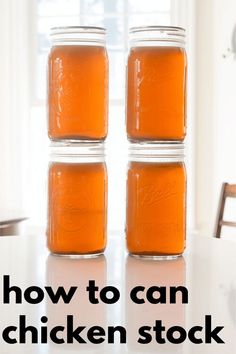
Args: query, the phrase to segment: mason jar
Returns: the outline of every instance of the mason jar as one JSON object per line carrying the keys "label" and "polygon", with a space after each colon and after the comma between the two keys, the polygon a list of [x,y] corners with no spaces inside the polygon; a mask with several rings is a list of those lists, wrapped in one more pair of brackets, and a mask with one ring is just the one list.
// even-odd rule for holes
{"label": "mason jar", "polygon": [[108,59],[105,44],[105,29],[98,27],[87,27],[74,26],[70,27],[62,27],[52,28],[51,33],[52,46],[48,60],[48,134],[50,139],[56,141],[64,140],[69,141],[87,140],[90,141],[101,141],[105,139],[107,135],[108,119]]}
{"label": "mason jar", "polygon": [[127,248],[129,253],[140,257],[155,258],[175,258],[181,255],[185,249],[186,229],[186,175],[184,161],[184,153],[182,144],[161,144],[157,145],[151,144],[144,150],[136,144],[131,147],[129,161],[127,178],[126,215],[126,232]]}
{"label": "mason jar", "polygon": [[64,147],[60,150],[57,149],[51,152],[49,165],[48,180],[48,211],[47,234],[47,242],[48,248],[53,254],[88,257],[99,255],[105,250],[107,237],[107,171],[104,156],[98,147],[97,151],[93,146],[92,152],[87,146],[83,152],[78,155],[71,147],[68,152]]}
{"label": "mason jar", "polygon": [[126,115],[127,135],[129,140],[134,141],[183,141],[186,134],[186,76],[187,68],[186,53],[184,48],[185,44],[185,30],[179,27],[153,26],[131,28],[130,33],[130,52],[128,57],[127,72],[127,84]]}

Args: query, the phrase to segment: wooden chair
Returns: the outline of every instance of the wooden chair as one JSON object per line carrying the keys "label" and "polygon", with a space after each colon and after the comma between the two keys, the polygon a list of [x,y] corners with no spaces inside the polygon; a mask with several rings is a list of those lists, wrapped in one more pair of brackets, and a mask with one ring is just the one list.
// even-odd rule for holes
{"label": "wooden chair", "polygon": [[223,182],[221,191],[219,204],[217,217],[216,221],[215,232],[214,234],[216,238],[220,238],[221,236],[221,232],[222,226],[225,226],[236,227],[236,222],[226,221],[223,219],[224,215],[224,210],[225,206],[226,198],[236,198],[236,184],[232,184],[224,183]]}

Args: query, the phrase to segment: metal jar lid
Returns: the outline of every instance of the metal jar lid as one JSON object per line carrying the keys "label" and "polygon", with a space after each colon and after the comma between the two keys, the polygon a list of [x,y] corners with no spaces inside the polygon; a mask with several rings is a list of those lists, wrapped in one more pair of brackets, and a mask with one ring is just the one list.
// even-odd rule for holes
{"label": "metal jar lid", "polygon": [[105,158],[105,146],[103,142],[98,143],[85,142],[81,143],[51,143],[49,150],[49,160],[54,162],[77,163],[88,163],[103,162]]}
{"label": "metal jar lid", "polygon": [[51,28],[50,35],[51,40],[53,45],[57,45],[68,44],[75,45],[79,43],[81,45],[86,45],[90,44],[99,45],[105,45],[106,33],[106,29],[102,27],[82,26],[64,26],[62,27],[55,27]]}
{"label": "metal jar lid", "polygon": [[142,26],[140,27],[134,27],[130,29],[130,42],[131,46],[136,46],[143,45],[141,46],[149,45],[170,46],[174,46],[185,47],[185,29],[181,27],[169,26]]}
{"label": "metal jar lid", "polygon": [[130,144],[129,149],[129,159],[133,161],[154,162],[183,162],[185,154],[185,148],[184,143],[173,143],[169,142],[165,143],[148,143],[134,143]]}

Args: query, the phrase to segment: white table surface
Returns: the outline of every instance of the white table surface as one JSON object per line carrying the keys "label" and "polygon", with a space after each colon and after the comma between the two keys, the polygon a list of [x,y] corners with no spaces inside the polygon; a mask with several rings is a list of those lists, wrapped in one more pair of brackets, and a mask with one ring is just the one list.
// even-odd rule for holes
{"label": "white table surface", "polygon": [[[236,352],[236,242],[203,237],[189,238],[187,249],[183,257],[175,261],[149,261],[139,260],[129,256],[125,253],[123,243],[124,235],[120,234],[111,235],[105,255],[94,259],[70,259],[50,255],[46,248],[44,236],[35,236],[4,237],[0,238],[0,267],[1,273],[0,326],[1,332],[6,326],[17,325],[19,314],[26,314],[29,325],[40,326],[40,318],[45,315],[49,318],[48,326],[65,325],[65,317],[69,314],[74,315],[75,322],[79,325],[90,327],[96,324],[104,327],[116,325],[126,326],[127,332],[127,344],[105,344],[95,345],[89,344],[57,345],[53,343],[37,345],[27,344],[6,344],[0,335],[0,353],[44,354],[65,353],[173,353],[200,354],[211,353],[230,354]],[[147,325],[153,326],[156,319],[161,319],[167,327],[179,325],[188,329],[195,325],[204,325],[204,317],[207,313],[212,315],[213,324],[225,327],[221,334],[226,344],[193,344],[187,341],[183,344],[177,345],[165,344],[161,345],[154,342],[148,345],[141,345],[137,343],[137,330],[140,326]],[[78,286],[78,292],[69,305],[62,304],[54,305],[46,298],[40,305],[31,305],[25,302],[21,305],[14,304],[9,305],[3,304],[2,289],[2,278],[5,273],[11,275],[11,284],[25,288],[34,285],[42,287],[49,285],[56,289],[60,284],[66,288],[74,285]],[[189,304],[183,305],[180,301],[176,304],[152,305],[148,303],[141,305],[134,305],[129,298],[129,290],[136,285],[141,285],[148,287],[155,285],[163,286],[182,285],[187,287],[189,291]],[[103,304],[95,305],[90,304],[84,291],[89,279],[94,279],[100,287],[110,285],[115,286],[120,290],[121,296],[120,300],[114,305],[107,305]]]}

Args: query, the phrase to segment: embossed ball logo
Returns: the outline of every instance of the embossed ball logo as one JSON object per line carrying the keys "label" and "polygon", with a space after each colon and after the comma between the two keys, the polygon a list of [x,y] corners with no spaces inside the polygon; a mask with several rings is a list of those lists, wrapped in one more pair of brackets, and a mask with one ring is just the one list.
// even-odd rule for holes
{"label": "embossed ball logo", "polygon": [[70,187],[67,185],[61,186],[61,188],[56,190],[54,194],[53,200],[54,220],[55,224],[62,229],[67,232],[77,232],[85,230],[88,224],[92,222],[91,216],[93,212],[95,212],[93,204],[92,190],[83,185],[78,184]]}

